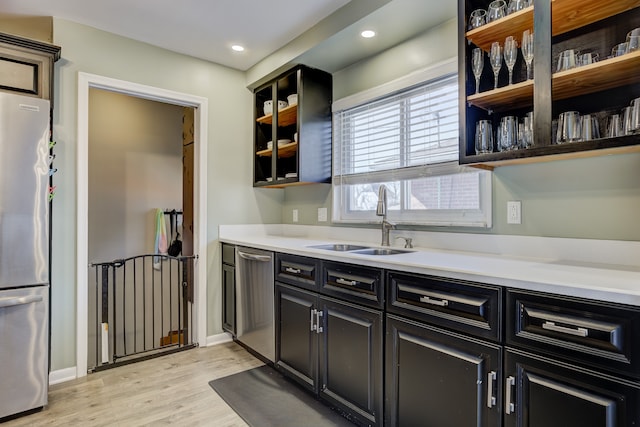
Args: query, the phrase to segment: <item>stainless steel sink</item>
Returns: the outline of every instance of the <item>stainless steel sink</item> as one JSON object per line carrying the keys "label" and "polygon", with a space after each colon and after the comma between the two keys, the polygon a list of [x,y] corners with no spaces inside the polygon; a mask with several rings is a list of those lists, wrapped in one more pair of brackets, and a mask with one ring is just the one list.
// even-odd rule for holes
{"label": "stainless steel sink", "polygon": [[408,253],[415,252],[408,250],[392,249],[382,248],[365,248],[367,249],[358,250],[354,251],[354,253],[366,255],[392,255]]}
{"label": "stainless steel sink", "polygon": [[348,244],[325,244],[323,245],[313,245],[307,247],[318,249],[330,250],[335,251],[353,251],[357,250],[370,249],[369,247],[365,246],[354,245]]}

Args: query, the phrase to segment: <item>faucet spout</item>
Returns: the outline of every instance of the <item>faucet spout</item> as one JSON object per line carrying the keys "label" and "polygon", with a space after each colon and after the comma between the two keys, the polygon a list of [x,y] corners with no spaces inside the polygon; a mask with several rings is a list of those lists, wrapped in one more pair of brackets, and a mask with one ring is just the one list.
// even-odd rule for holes
{"label": "faucet spout", "polygon": [[391,229],[395,228],[395,224],[391,223],[386,219],[387,211],[387,188],[383,183],[379,188],[377,205],[376,212],[376,216],[382,216],[381,229],[382,233],[382,237],[381,246],[390,246],[389,239],[389,234]]}

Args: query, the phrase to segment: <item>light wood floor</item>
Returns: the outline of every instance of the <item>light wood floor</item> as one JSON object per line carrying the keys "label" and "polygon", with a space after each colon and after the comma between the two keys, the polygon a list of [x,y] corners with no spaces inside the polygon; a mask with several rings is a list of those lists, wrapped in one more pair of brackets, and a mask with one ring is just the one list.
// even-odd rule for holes
{"label": "light wood floor", "polygon": [[43,411],[0,424],[1,427],[27,426],[152,426],[165,425],[186,426],[245,427],[246,423],[224,402],[207,383],[212,380],[259,366],[264,364],[233,342],[205,348],[197,348],[92,374],[80,379],[51,386],[49,392],[49,404]]}

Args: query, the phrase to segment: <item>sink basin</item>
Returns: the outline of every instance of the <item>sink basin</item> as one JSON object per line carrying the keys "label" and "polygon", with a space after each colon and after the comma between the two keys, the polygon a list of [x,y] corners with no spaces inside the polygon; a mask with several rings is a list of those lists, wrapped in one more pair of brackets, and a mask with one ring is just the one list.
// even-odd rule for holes
{"label": "sink basin", "polygon": [[365,248],[367,249],[358,250],[353,253],[356,253],[366,255],[390,255],[410,253],[415,251],[397,249],[377,248]]}
{"label": "sink basin", "polygon": [[366,246],[353,245],[349,244],[323,244],[325,245],[320,245],[308,246],[311,248],[338,251],[354,251],[356,250],[371,249]]}

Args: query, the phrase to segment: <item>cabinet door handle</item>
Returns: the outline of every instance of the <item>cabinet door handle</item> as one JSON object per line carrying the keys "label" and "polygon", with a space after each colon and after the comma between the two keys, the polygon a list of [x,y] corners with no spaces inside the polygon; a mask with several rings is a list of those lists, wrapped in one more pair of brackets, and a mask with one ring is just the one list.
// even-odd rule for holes
{"label": "cabinet door handle", "polygon": [[311,309],[310,312],[310,331],[316,331],[316,325],[314,322],[316,315],[317,310],[313,309]]}
{"label": "cabinet door handle", "polygon": [[580,327],[573,328],[556,325],[555,322],[550,321],[546,321],[542,324],[542,328],[545,329],[575,336],[584,337],[588,337],[588,329]]}
{"label": "cabinet door handle", "polygon": [[295,274],[300,274],[301,272],[301,270],[300,269],[296,269],[291,267],[287,267],[286,269],[285,267],[285,272]]}
{"label": "cabinet door handle", "polygon": [[491,408],[496,405],[496,398],[493,393],[494,389],[494,383],[497,377],[497,373],[494,371],[490,371],[487,376],[487,405],[490,409]]}
{"label": "cabinet door handle", "polygon": [[350,286],[355,286],[357,285],[357,281],[353,281],[342,278],[338,278],[334,281],[336,281],[336,283],[345,285]]}
{"label": "cabinet door handle", "polygon": [[32,295],[30,296],[0,298],[0,308],[11,307],[19,305],[29,304],[43,301],[43,297],[40,295]]}
{"label": "cabinet door handle", "polygon": [[418,300],[421,302],[433,305],[444,307],[448,306],[449,302],[448,300],[444,299],[434,299],[428,296],[423,296]]}
{"label": "cabinet door handle", "polygon": [[323,332],[323,328],[321,325],[321,319],[319,318],[323,317],[323,311],[321,310],[315,310],[316,314],[316,332],[319,334]]}
{"label": "cabinet door handle", "polygon": [[505,405],[505,412],[507,415],[512,414],[515,410],[515,405],[513,401],[513,389],[515,385],[515,377],[510,376],[505,379],[506,398]]}

